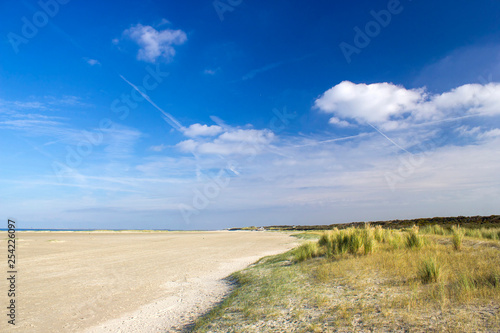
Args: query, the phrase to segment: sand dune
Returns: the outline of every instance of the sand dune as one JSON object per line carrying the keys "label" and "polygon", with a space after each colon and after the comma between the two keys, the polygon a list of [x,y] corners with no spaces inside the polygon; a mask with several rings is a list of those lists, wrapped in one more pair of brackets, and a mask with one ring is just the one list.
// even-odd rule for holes
{"label": "sand dune", "polygon": [[[170,232],[166,233],[100,232],[85,233],[79,232],[52,232],[48,233],[18,232],[18,313],[15,331],[27,332],[139,332],[174,331],[205,311],[227,293],[230,287],[220,280],[232,272],[243,268],[263,256],[283,252],[296,244],[294,239],[282,233],[258,232],[218,232]],[[0,327],[6,330],[7,322],[3,320]],[[0,246],[5,247],[5,239]]]}

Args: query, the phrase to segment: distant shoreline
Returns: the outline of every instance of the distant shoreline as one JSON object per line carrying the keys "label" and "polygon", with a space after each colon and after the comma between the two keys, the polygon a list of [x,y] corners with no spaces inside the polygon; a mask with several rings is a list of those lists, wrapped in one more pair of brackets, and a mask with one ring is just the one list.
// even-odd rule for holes
{"label": "distant shoreline", "polygon": [[[485,225],[500,226],[500,215],[491,215],[489,216],[469,216],[441,217],[406,219],[400,219],[380,221],[351,222],[341,223],[335,223],[326,225],[282,225],[260,226],[236,227],[223,229],[203,230],[146,229],[61,229],[39,228],[35,229],[21,228],[15,230],[24,232],[28,231],[35,232],[146,232],[199,232],[222,231],[296,231],[319,230],[328,230],[336,227],[340,229],[361,226],[368,223],[374,226],[380,225],[387,228],[405,228],[414,225],[422,226],[428,224],[453,225],[459,224],[463,226],[474,227],[480,227]],[[7,228],[0,228],[0,231],[7,231]]]}
{"label": "distant shoreline", "polygon": [[[222,231],[220,230],[181,230],[159,229],[103,229],[24,229],[20,228],[15,230],[24,232],[28,231],[33,232],[172,232],[183,231],[181,232],[190,231],[208,232],[211,231]],[[0,228],[0,231],[6,231],[9,229],[4,228]]]}

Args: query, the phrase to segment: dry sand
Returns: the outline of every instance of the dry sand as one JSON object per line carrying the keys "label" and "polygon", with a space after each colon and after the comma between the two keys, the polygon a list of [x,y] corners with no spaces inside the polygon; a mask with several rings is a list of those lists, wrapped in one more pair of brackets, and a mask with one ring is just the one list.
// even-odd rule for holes
{"label": "dry sand", "polygon": [[[263,256],[282,252],[296,245],[296,240],[283,233],[259,232],[238,232],[219,231],[215,232],[172,232],[162,233],[118,232],[18,232],[17,254],[18,258],[17,299],[17,324],[13,331],[26,332],[173,332],[184,326],[222,299],[230,291],[230,286],[221,280],[232,272],[242,269]],[[0,331],[11,331],[4,314]],[[1,294],[6,294],[7,282],[3,278]],[[0,242],[0,248],[6,248],[6,242],[4,238]],[[2,305],[8,301],[3,295]]]}

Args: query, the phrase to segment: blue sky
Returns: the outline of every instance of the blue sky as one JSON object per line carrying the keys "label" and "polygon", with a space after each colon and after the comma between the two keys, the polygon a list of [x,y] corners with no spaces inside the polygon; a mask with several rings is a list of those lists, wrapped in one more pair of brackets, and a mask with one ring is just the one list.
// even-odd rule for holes
{"label": "blue sky", "polygon": [[212,229],[250,225],[313,224],[441,216],[498,214],[500,154],[500,4],[496,1],[313,1],[154,1],[79,1],[75,0],[7,1],[0,3],[2,42],[0,46],[0,208],[3,218],[15,218],[23,228]]}

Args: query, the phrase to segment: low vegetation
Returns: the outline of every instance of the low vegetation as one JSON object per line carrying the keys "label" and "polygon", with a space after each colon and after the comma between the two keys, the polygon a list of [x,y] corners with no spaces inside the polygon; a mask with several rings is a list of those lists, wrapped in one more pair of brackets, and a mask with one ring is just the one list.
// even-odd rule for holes
{"label": "low vegetation", "polygon": [[[380,226],[386,229],[401,229],[410,228],[414,225],[421,227],[425,227],[433,225],[448,229],[454,225],[461,225],[461,226],[472,230],[477,229],[495,228],[500,229],[500,215],[493,215],[489,216],[469,216],[447,217],[443,217],[423,218],[407,220],[374,221],[369,223],[373,226]],[[356,228],[363,227],[364,222],[351,222],[349,223],[327,225],[288,225],[268,226],[262,227],[266,230],[297,231],[313,231],[330,230],[335,227],[339,229]],[[241,230],[241,228],[235,228],[229,230]]]}
{"label": "low vegetation", "polygon": [[397,230],[367,225],[359,228],[333,229],[314,236],[300,236],[305,242],[295,249],[281,255],[265,258],[247,269],[233,275],[229,278],[238,284],[235,290],[222,304],[197,322],[193,330],[199,332],[319,332],[404,331],[493,332],[500,331],[500,252],[499,229],[491,228],[487,230],[458,227],[433,225],[420,228],[415,226]]}
{"label": "low vegetation", "polygon": [[444,228],[438,225],[433,225],[431,226],[427,226],[421,229],[421,233],[425,234],[442,235],[451,235],[457,232],[459,232],[464,236],[475,238],[483,239],[496,240],[500,240],[500,228],[496,227],[490,228],[463,228],[456,225],[452,226],[449,228]]}

